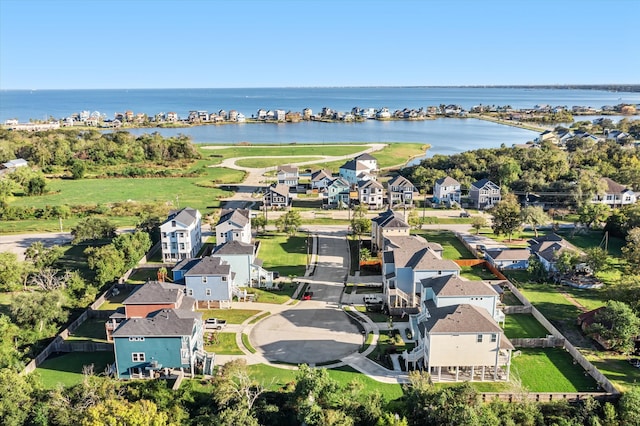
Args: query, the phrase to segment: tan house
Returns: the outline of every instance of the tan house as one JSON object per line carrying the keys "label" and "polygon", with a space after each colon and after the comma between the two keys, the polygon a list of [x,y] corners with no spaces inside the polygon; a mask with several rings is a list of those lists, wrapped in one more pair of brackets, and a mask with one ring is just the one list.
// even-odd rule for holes
{"label": "tan house", "polygon": [[384,238],[391,236],[409,236],[410,227],[401,213],[396,213],[389,209],[372,219],[371,234],[372,252],[376,253],[384,248]]}

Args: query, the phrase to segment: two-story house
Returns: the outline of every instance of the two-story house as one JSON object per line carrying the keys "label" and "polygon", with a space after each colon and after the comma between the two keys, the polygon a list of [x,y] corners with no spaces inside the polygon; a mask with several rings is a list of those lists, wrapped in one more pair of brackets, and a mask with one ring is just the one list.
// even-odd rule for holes
{"label": "two-story house", "polygon": [[375,171],[370,166],[360,161],[354,160],[348,161],[339,168],[339,176],[345,180],[351,185],[357,185],[359,180],[359,176],[363,174],[371,174]]}
{"label": "two-story house", "polygon": [[329,206],[334,207],[345,207],[349,206],[350,200],[350,183],[343,178],[339,177],[334,179],[328,184],[326,194],[326,202]]}
{"label": "two-story house", "polygon": [[280,165],[277,170],[277,181],[279,185],[281,184],[290,187],[297,187],[299,180],[299,171],[298,167],[289,165]]}
{"label": "two-story house", "polygon": [[311,188],[321,190],[327,187],[330,182],[334,179],[330,171],[323,169],[312,172],[311,177]]}
{"label": "two-story house", "polygon": [[396,213],[389,209],[388,209],[371,220],[371,236],[372,252],[375,253],[383,249],[384,238],[391,236],[409,236],[410,227],[406,221],[402,213]]}
{"label": "two-story house", "polygon": [[183,259],[194,257],[198,254],[202,246],[201,216],[200,211],[187,207],[180,210],[170,212],[167,220],[160,225],[162,257],[164,262],[176,262]]}
{"label": "two-story house", "polygon": [[457,381],[509,381],[511,357],[514,347],[505,335],[498,322],[504,320],[504,314],[496,307],[500,296],[491,286],[481,281],[468,281],[453,275],[438,277],[432,277],[421,280],[423,298],[419,313],[410,315],[410,328],[417,341],[414,349],[403,353],[407,368],[411,365],[425,369],[434,381],[452,380]]}
{"label": "two-story house", "polygon": [[275,208],[284,208],[288,207],[291,203],[291,199],[290,190],[289,186],[284,184],[276,184],[278,185],[273,185],[267,188],[264,195],[264,203],[266,207]]}
{"label": "two-story house", "polygon": [[198,306],[206,309],[215,308],[231,307],[235,274],[231,273],[231,267],[219,257],[213,256],[205,256],[207,257],[186,260],[175,267],[173,271],[175,280],[177,270],[178,272],[177,276],[183,276],[187,295],[196,299]]}
{"label": "two-story house", "polygon": [[366,180],[358,182],[358,198],[360,203],[371,209],[381,209],[384,203],[384,186],[375,180]]}
{"label": "two-story house", "polygon": [[595,195],[592,200],[593,203],[599,203],[607,205],[614,208],[636,203],[637,197],[634,191],[627,187],[618,183],[607,177],[601,179],[606,187],[604,195]]}
{"label": "two-story house", "polygon": [[111,316],[107,324],[107,335],[114,343],[114,348],[117,377],[122,379],[145,378],[155,378],[163,372],[167,375],[170,370],[178,369],[193,374],[197,371],[207,374],[212,374],[214,365],[214,355],[204,351],[202,314],[194,311],[195,300],[184,295],[184,286],[161,282],[152,281],[141,286],[124,301],[124,309]]}
{"label": "two-story house", "polygon": [[485,178],[471,184],[469,193],[469,197],[472,203],[473,207],[479,210],[483,210],[491,208],[501,201],[501,196],[500,187],[488,179]]}
{"label": "two-story house", "polygon": [[369,168],[369,172],[372,173],[378,170],[378,166],[377,159],[371,155],[367,153],[363,153],[355,157],[355,161],[358,161],[365,165],[365,166]]}
{"label": "two-story house", "polygon": [[220,218],[215,227],[216,245],[221,245],[229,241],[240,241],[246,243],[251,243],[252,236],[251,233],[251,227],[250,210],[246,209],[222,209]]}
{"label": "two-story house", "polygon": [[401,175],[398,175],[387,182],[387,195],[389,204],[392,206],[400,204],[407,205],[413,205],[413,200],[418,191],[410,181]]}
{"label": "two-story house", "polygon": [[537,257],[547,272],[557,272],[556,262],[560,254],[565,251],[580,253],[580,252],[577,248],[561,237],[554,233],[536,237],[528,241],[531,253]]}
{"label": "two-story house", "polygon": [[249,244],[238,241],[230,241],[215,248],[211,256],[220,258],[221,262],[230,266],[230,270],[234,277],[233,281],[234,286],[243,287],[264,287],[269,288],[273,286],[273,273],[264,269],[262,260],[257,257],[259,246],[258,244]]}
{"label": "two-story house", "polygon": [[448,176],[447,177],[435,180],[433,194],[433,201],[438,204],[443,203],[449,205],[453,203],[461,204],[461,186],[459,182]]}

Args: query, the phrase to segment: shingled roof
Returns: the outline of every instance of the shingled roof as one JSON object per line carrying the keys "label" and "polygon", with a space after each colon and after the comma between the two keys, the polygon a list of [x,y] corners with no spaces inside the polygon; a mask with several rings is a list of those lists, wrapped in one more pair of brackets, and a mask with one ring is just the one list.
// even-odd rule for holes
{"label": "shingled roof", "polygon": [[184,225],[189,226],[196,222],[198,218],[198,211],[188,207],[182,208],[184,209],[170,211],[168,218],[163,224],[174,220]]}
{"label": "shingled roof", "polygon": [[458,333],[493,333],[500,334],[502,331],[501,327],[493,320],[487,311],[483,308],[468,304],[462,304],[442,307],[438,308],[430,301],[425,304],[430,316],[424,324],[427,331],[431,333],[441,333],[445,334]]}
{"label": "shingled roof", "polygon": [[472,297],[483,297],[498,296],[497,292],[489,285],[481,281],[462,280],[460,277],[449,275],[440,277],[426,278],[421,280],[422,286],[432,288],[435,295],[439,297],[457,297],[461,296]]}
{"label": "shingled roof", "polygon": [[161,304],[178,303],[183,295],[185,286],[171,283],[155,281],[149,281],[140,287],[123,301],[123,305],[144,305]]}
{"label": "shingled roof", "polygon": [[250,222],[250,211],[246,209],[223,209],[219,220],[217,224],[221,224],[229,221],[236,224],[241,227],[243,227]]}
{"label": "shingled roof", "polygon": [[223,275],[228,275],[230,271],[230,265],[225,263],[224,265],[219,257],[214,257],[208,256],[203,258],[193,266],[190,270],[185,273],[185,278],[186,276]]}
{"label": "shingled roof", "polygon": [[225,243],[215,248],[212,255],[253,255],[255,250],[255,246],[249,243],[245,243],[237,240],[233,240]]}
{"label": "shingled roof", "polygon": [[122,323],[112,334],[114,338],[135,336],[154,337],[166,337],[191,336],[196,322],[201,319],[203,313],[177,309],[162,309],[148,317],[144,318],[132,318]]}

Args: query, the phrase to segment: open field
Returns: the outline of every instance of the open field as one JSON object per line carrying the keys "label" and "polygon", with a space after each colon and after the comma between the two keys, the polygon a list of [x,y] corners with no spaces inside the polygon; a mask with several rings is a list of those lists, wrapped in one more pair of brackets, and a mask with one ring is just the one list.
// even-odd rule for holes
{"label": "open field", "polygon": [[[412,157],[424,155],[429,145],[418,143],[391,143],[382,150],[371,153],[378,161],[378,167],[381,169],[391,168],[405,165]],[[325,168],[334,172],[338,171],[340,166],[344,164],[345,160],[314,164],[313,169]]]}
{"label": "open field", "polygon": [[533,348],[533,349],[520,349],[521,354],[512,359],[512,373],[514,377],[519,379],[524,387],[533,392],[591,392],[598,391],[597,384],[592,377],[585,373],[579,365],[574,365],[571,356],[561,348]]}
{"label": "open field", "polygon": [[228,158],[251,157],[284,156],[291,156],[308,155],[310,151],[319,156],[341,156],[354,154],[369,148],[367,144],[351,144],[347,145],[339,144],[334,145],[330,144],[326,144],[300,145],[296,144],[278,145],[262,145],[243,146],[232,146],[220,148],[216,146],[199,145],[198,149],[205,159],[211,159],[221,161]]}
{"label": "open field", "polygon": [[[315,156],[300,156],[298,157],[291,157],[269,158],[260,158],[242,159],[235,162],[236,165],[241,167],[256,168],[265,168],[272,167],[294,163],[323,160],[323,157]],[[310,167],[314,167],[311,164]]]}
{"label": "open field", "polygon": [[82,369],[84,365],[94,364],[93,370],[95,374],[99,374],[103,373],[107,364],[114,362],[114,354],[111,352],[74,352],[52,357],[44,361],[35,371],[41,378],[43,385],[46,389],[54,389],[59,383],[65,386],[71,386],[80,383],[83,379]]}
{"label": "open field", "polygon": [[283,234],[263,234],[258,237],[261,243],[260,250],[257,256],[264,261],[263,267],[270,271],[278,271],[280,275],[285,277],[290,275],[303,276],[306,268],[307,253],[306,244],[306,235],[298,235],[290,236]]}
{"label": "open field", "polygon": [[509,338],[543,338],[548,334],[547,330],[530,314],[510,314],[506,316],[504,329],[505,335]]}

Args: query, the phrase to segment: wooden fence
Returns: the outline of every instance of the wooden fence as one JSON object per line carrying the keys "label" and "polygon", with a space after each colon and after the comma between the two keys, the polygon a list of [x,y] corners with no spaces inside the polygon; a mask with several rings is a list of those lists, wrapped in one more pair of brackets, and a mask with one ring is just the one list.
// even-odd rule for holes
{"label": "wooden fence", "polygon": [[594,392],[579,392],[569,393],[565,392],[525,393],[499,393],[485,392],[480,394],[481,400],[484,402],[489,402],[495,399],[508,402],[528,401],[543,402],[548,402],[565,400],[570,401],[577,401],[587,399],[589,396],[601,402],[614,402],[620,397],[619,393],[608,393],[602,392],[598,393]]}
{"label": "wooden fence", "polygon": [[554,336],[543,338],[510,338],[511,343],[517,348],[536,348],[559,347],[563,347],[565,343],[565,339],[563,338],[560,339]]}
{"label": "wooden fence", "polygon": [[531,314],[532,310],[532,306],[530,305],[526,306],[522,305],[506,305],[508,306],[504,306],[501,308],[504,314]]}

